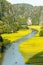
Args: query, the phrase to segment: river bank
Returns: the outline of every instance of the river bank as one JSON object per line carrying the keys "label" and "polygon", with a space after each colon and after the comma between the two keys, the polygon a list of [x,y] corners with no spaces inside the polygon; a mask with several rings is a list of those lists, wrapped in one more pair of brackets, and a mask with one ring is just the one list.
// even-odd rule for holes
{"label": "river bank", "polygon": [[[12,43],[26,35],[30,34],[32,31],[30,30],[19,30],[18,32],[9,34],[4,34],[0,35],[4,38],[3,39],[7,40],[6,39],[10,40],[10,43],[11,43]],[[1,52],[0,55],[1,59],[0,57],[0,64],[4,55],[2,56]],[[7,46],[7,50],[11,45],[11,44],[8,46],[7,44],[6,48]],[[6,46],[6,42],[6,41],[4,41],[5,43],[4,43]]]}
{"label": "river bank", "polygon": [[[15,42],[15,43],[12,44],[10,48],[5,51],[5,55],[4,56],[2,65],[9,65],[9,64],[12,65],[25,65],[23,56],[21,55],[18,49],[18,47],[20,43],[25,41],[25,40],[29,39],[35,35],[36,33],[36,31],[31,31],[33,32],[27,35],[28,36],[23,37]],[[15,53],[15,51],[16,51],[16,52]],[[7,63],[8,64],[6,64],[6,63]]]}

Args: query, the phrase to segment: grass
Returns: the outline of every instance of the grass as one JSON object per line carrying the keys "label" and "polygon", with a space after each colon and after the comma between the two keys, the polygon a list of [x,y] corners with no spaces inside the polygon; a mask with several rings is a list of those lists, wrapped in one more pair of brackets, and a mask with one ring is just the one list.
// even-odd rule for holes
{"label": "grass", "polygon": [[24,58],[24,62],[26,63],[29,59],[30,58],[36,54],[42,51],[43,51],[43,37],[39,37],[39,33],[41,26],[28,26],[31,28],[38,30],[38,33],[34,36],[36,37],[30,38],[32,39],[27,40],[19,45],[19,50],[23,56]]}
{"label": "grass", "polygon": [[33,31],[29,30],[19,30],[18,32],[9,34],[2,34],[3,39],[7,39],[11,41],[9,42],[13,42],[21,38],[26,35],[31,33]]}

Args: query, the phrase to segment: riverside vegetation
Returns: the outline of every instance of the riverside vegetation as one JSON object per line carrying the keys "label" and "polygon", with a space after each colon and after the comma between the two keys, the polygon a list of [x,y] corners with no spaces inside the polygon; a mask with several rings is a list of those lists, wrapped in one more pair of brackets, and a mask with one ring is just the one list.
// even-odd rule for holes
{"label": "riverside vegetation", "polygon": [[[30,64],[41,62],[43,63],[42,59],[43,61],[43,57],[40,57],[40,55],[43,55],[43,6],[33,6],[29,4],[13,4],[13,5],[5,0],[0,0],[0,35],[1,35],[3,39],[3,42],[2,44],[1,41],[0,43],[0,48],[2,45],[3,44],[4,44],[5,47],[6,45],[16,41],[17,40],[28,34],[30,34],[32,31],[28,28],[30,28],[34,29],[38,31],[36,35],[34,36],[36,37],[34,37],[29,40],[27,40],[19,45],[19,50],[24,58],[24,62],[27,64],[31,63]],[[32,25],[31,26],[27,26],[27,22],[28,18],[31,18],[32,22]],[[1,56],[3,54],[0,54],[0,58]],[[1,59],[2,59],[1,57],[0,61],[1,63]],[[39,64],[34,64],[37,65]]]}

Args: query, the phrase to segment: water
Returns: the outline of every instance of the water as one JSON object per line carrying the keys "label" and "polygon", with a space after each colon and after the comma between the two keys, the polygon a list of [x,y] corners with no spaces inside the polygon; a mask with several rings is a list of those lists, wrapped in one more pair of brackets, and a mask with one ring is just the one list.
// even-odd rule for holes
{"label": "water", "polygon": [[[36,31],[32,31],[32,33],[27,35],[28,36],[25,36],[22,38],[18,40],[9,47],[11,48],[8,48],[5,52],[2,65],[25,65],[23,56],[21,55],[18,49],[18,45],[24,41],[33,37],[36,33]],[[29,63],[29,65],[30,65],[30,64]]]}

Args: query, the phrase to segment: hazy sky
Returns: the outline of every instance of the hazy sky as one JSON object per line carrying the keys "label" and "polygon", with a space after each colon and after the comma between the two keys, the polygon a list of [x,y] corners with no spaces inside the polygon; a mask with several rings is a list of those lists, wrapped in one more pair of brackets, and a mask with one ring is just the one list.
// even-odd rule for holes
{"label": "hazy sky", "polygon": [[21,3],[26,3],[31,4],[35,6],[38,5],[36,6],[43,5],[43,0],[6,0],[8,1],[12,3],[12,4]]}

